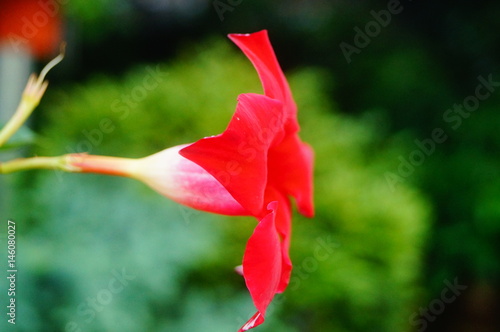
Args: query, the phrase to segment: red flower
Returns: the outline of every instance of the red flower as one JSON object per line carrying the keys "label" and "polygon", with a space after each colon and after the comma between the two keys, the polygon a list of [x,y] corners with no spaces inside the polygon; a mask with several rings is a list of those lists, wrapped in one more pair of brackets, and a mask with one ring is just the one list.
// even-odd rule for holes
{"label": "red flower", "polygon": [[312,168],[313,154],[311,148],[301,141],[297,134],[299,127],[296,115],[297,109],[287,82],[277,60],[265,30],[252,34],[238,35],[234,34],[229,36],[242,50],[254,65],[260,77],[266,96],[244,94],[240,96],[236,111],[227,129],[220,135],[202,139],[180,150],[180,154],[199,165],[218,180],[241,205],[254,216],[261,219],[247,245],[243,261],[243,274],[254,303],[258,311],[241,330],[245,331],[263,322],[266,309],[276,293],[283,292],[288,285],[292,266],[289,256],[291,225],[291,211],[290,196],[295,197],[300,212],[309,217],[313,215],[312,192]]}
{"label": "red flower", "polygon": [[287,82],[264,30],[253,34],[234,34],[229,36],[242,50],[252,62],[258,73],[263,85],[265,95],[253,94],[241,94],[234,114],[227,128],[222,134],[202,139],[192,144],[170,148],[138,160],[88,155],[69,155],[70,166],[81,172],[92,172],[133,177],[144,182],[162,194],[180,203],[200,210],[229,215],[251,215],[260,220],[246,247],[241,271],[258,312],[239,331],[245,331],[261,324],[264,320],[266,310],[276,293],[282,293],[289,283],[292,265],[289,255],[291,228],[291,197],[295,198],[299,211],[306,216],[313,217],[312,190],[312,175],[313,153],[310,147],[301,141],[298,135],[297,109]]}

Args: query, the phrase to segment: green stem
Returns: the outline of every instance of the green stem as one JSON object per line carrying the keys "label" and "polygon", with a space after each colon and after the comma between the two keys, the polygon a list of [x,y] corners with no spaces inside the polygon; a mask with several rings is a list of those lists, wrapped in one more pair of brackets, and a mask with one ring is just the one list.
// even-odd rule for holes
{"label": "green stem", "polygon": [[59,170],[69,172],[81,172],[81,169],[72,165],[71,164],[71,155],[62,155],[64,156],[50,157],[44,157],[22,158],[16,159],[2,163],[0,163],[0,174],[6,174],[21,171],[36,169],[46,169]]}
{"label": "green stem", "polygon": [[139,166],[140,159],[134,159],[93,155],[83,154],[69,154],[55,157],[43,157],[21,158],[5,162],[0,164],[0,174],[5,174],[22,171],[37,169],[44,169],[59,170],[67,172],[80,173],[96,173],[100,174],[121,176],[128,177],[135,177],[136,171]]}

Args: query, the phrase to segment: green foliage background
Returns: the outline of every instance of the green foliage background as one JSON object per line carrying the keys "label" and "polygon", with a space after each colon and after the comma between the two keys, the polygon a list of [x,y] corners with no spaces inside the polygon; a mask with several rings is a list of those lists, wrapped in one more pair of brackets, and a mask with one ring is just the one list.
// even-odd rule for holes
{"label": "green foliage background", "polygon": [[[100,176],[41,171],[10,176],[9,180],[15,190],[10,211],[2,211],[3,217],[16,215],[19,239],[20,300],[18,327],[21,331],[103,331],[236,331],[254,310],[241,278],[232,269],[240,264],[245,244],[255,225],[253,219],[221,217],[180,207],[133,180]],[[383,113],[374,110],[358,118],[341,115],[325,94],[332,77],[320,69],[306,68],[287,73],[298,105],[303,139],[312,145],[316,153],[315,182],[316,217],[308,220],[295,213],[292,252],[295,269],[289,290],[276,298],[270,309],[267,322],[255,331],[410,331],[409,317],[423,294],[421,288],[423,248],[431,217],[429,203],[415,187],[403,183],[393,192],[383,176],[407,145],[404,139],[389,135]],[[125,110],[122,95],[133,94],[156,64],[142,64],[120,78],[96,76],[83,83],[49,90],[39,111],[43,118],[39,143],[32,152],[38,155],[57,155],[76,151],[91,142],[91,153],[129,157],[141,157],[173,145],[191,142],[223,131],[234,110],[238,93],[262,92],[257,75],[245,57],[225,40],[214,39],[180,53],[174,60],[160,65],[161,83]],[[116,272],[124,269],[130,276],[130,282],[106,304],[90,313],[87,299],[98,296]],[[102,118],[112,121],[113,131],[98,134]],[[321,243],[331,243],[320,259],[316,252],[325,248]]]}

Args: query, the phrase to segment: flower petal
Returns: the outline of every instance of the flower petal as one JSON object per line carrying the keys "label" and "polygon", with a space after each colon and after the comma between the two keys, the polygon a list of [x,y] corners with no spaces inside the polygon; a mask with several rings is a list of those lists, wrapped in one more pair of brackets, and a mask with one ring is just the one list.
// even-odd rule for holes
{"label": "flower petal", "polygon": [[248,330],[253,328],[263,323],[264,321],[264,319],[261,313],[260,312],[256,312],[247,322],[243,327],[238,330],[238,332],[248,331]]}
{"label": "flower petal", "polygon": [[180,151],[181,155],[199,165],[218,180],[241,205],[255,216],[261,216],[264,208],[264,194],[267,183],[268,175],[267,155],[270,147],[276,141],[283,140],[283,124],[282,103],[262,95],[254,94],[243,94],[239,96],[235,113],[227,128],[222,134],[202,139],[186,147]]}
{"label": "flower petal", "polygon": [[272,46],[269,40],[267,30],[263,30],[258,32],[250,34],[231,34],[228,36],[244,53],[252,63],[257,71],[263,86],[265,95],[283,102],[286,115],[286,133],[292,133],[298,131],[299,127],[296,116],[297,112],[297,108],[287,81],[279,64]]}
{"label": "flower petal", "polygon": [[313,152],[310,146],[301,141],[298,135],[294,134],[286,137],[277,147],[272,149],[268,155],[269,169],[269,185],[275,188],[280,192],[286,195],[291,195],[296,199],[298,207],[300,213],[311,218],[314,214],[314,210],[312,198],[313,192]]}
{"label": "flower petal", "polygon": [[264,321],[265,313],[267,308],[277,291],[281,277],[282,254],[279,236],[277,232],[275,223],[276,211],[278,208],[278,202],[274,201],[267,206],[272,211],[261,220],[254,231],[247,244],[243,260],[243,272],[246,284],[258,313],[252,317],[242,329],[245,330],[256,326]]}
{"label": "flower petal", "polygon": [[292,263],[289,255],[291,236],[292,229],[291,216],[291,205],[290,200],[275,189],[270,186],[266,192],[265,201],[277,201],[279,207],[274,214],[276,214],[275,223],[276,229],[281,239],[282,265],[282,270],[279,285],[277,289],[277,293],[282,293],[287,287],[290,280],[292,268]]}

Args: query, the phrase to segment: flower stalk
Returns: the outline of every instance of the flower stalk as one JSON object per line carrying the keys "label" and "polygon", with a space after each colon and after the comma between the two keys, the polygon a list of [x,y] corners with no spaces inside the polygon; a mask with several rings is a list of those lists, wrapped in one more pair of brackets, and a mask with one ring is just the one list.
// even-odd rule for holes
{"label": "flower stalk", "polygon": [[50,70],[60,62],[63,60],[65,52],[65,44],[63,43],[60,49],[60,54],[48,63],[42,70],[38,78],[35,73],[29,77],[28,82],[22,95],[21,100],[14,114],[4,127],[0,132],[0,147],[6,143],[19,129],[26,121],[33,111],[39,104],[41,99],[47,88],[48,83],[45,79],[45,77]]}
{"label": "flower stalk", "polygon": [[69,172],[80,172],[79,168],[71,165],[71,155],[62,155],[64,156],[50,157],[43,157],[21,158],[16,159],[2,163],[0,163],[0,174],[6,174],[21,171],[31,170],[36,169],[46,169],[59,170]]}
{"label": "flower stalk", "polygon": [[68,164],[68,167],[78,169],[78,172],[89,173],[95,173],[99,174],[119,176],[135,178],[137,177],[135,171],[138,167],[140,159],[136,159],[116,157],[107,156],[91,155],[83,153],[84,154],[72,154],[66,155]]}
{"label": "flower stalk", "polygon": [[28,170],[41,169],[47,169],[58,170],[73,173],[96,173],[100,174],[121,176],[134,178],[134,171],[137,167],[139,159],[134,159],[93,155],[83,154],[68,154],[60,156],[48,157],[42,157],[20,158],[5,162],[0,164],[0,174],[5,174]]}

